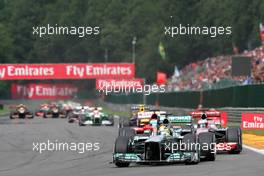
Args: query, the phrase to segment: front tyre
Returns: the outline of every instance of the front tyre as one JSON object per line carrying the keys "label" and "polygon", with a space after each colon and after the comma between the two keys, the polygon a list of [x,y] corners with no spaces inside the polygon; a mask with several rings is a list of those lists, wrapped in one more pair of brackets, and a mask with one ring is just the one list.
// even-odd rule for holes
{"label": "front tyre", "polygon": [[[129,146],[128,148],[129,140],[130,138],[126,136],[120,136],[116,139],[115,144],[114,153],[118,153],[125,154],[129,152]],[[115,161],[115,165],[118,167],[128,167],[130,163],[129,162]]]}
{"label": "front tyre", "polygon": [[183,144],[185,144],[185,146],[190,146],[186,149],[187,150],[185,151],[192,152],[193,156],[192,156],[191,160],[186,161],[185,164],[190,165],[194,165],[199,163],[200,161],[200,152],[197,141],[196,136],[195,134],[189,133],[185,135],[184,136],[184,137],[182,141]]}
{"label": "front tyre", "polygon": [[209,161],[215,161],[216,157],[216,143],[215,134],[210,132],[203,132],[205,133],[201,133],[198,135],[198,139],[200,146],[200,148],[201,156],[205,157],[204,158],[204,160]]}

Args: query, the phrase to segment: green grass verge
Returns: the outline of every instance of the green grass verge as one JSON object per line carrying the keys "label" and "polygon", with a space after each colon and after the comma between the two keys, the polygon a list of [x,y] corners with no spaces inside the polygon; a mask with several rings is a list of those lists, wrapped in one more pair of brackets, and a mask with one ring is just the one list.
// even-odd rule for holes
{"label": "green grass verge", "polygon": [[2,109],[4,110],[0,110],[0,116],[5,115],[8,113],[8,109]]}

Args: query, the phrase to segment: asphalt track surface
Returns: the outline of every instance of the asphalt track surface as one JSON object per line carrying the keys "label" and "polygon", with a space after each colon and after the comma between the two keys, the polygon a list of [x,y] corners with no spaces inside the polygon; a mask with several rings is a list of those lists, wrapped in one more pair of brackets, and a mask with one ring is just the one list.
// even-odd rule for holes
{"label": "asphalt track surface", "polygon": [[[112,159],[112,153],[114,141],[117,134],[117,127],[94,127],[88,126],[84,127],[80,127],[76,124],[69,124],[66,119],[48,119],[36,118],[32,120],[9,120],[8,117],[0,117],[0,176],[90,176],[117,176],[121,175],[128,176],[136,175],[151,176],[158,176],[163,175],[168,176],[172,175],[189,176],[211,175],[218,176],[261,176],[264,172],[264,155],[260,155],[252,151],[246,149],[239,155],[229,155],[225,154],[217,155],[216,162],[202,162],[197,165],[190,165],[178,164],[162,166],[149,166],[133,165],[128,168],[118,168],[113,164],[110,163]],[[46,151],[40,154],[39,152],[33,150],[33,142],[48,142],[46,140],[64,142],[100,142],[100,150],[96,151],[87,151],[83,154],[73,151]]]}

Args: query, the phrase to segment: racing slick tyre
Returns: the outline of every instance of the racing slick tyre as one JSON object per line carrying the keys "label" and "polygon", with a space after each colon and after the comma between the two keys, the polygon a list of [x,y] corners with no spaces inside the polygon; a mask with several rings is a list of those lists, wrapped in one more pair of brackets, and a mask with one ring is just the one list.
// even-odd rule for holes
{"label": "racing slick tyre", "polygon": [[[115,144],[114,153],[129,153],[129,146],[128,148],[129,141],[129,137],[125,136],[120,136],[116,139]],[[128,162],[115,161],[115,165],[118,167],[128,167],[130,163]]]}
{"label": "racing slick tyre", "polygon": [[119,126],[120,128],[125,127],[129,127],[130,125],[129,126],[129,121],[125,118],[120,118],[119,121]]}
{"label": "racing slick tyre", "polygon": [[10,119],[15,119],[15,117],[13,117],[13,114],[10,114]]}
{"label": "racing slick tyre", "polygon": [[77,117],[74,113],[70,112],[69,112],[67,116],[68,120],[68,123],[73,123],[74,121],[74,119],[78,119],[78,115]]}
{"label": "racing slick tyre", "polygon": [[46,118],[52,118],[53,114],[52,116],[52,113],[48,112],[46,112],[43,117]]}
{"label": "racing slick tyre", "polygon": [[79,120],[78,124],[80,125],[78,126],[86,126],[83,122]]}
{"label": "racing slick tyre", "polygon": [[59,118],[60,116],[60,114],[58,113],[52,113],[52,117],[50,118]]}
{"label": "racing slick tyre", "polygon": [[216,143],[215,134],[210,132],[203,132],[205,133],[201,133],[198,135],[198,139],[200,146],[200,155],[204,157],[203,159],[207,161],[215,161],[216,157]]}
{"label": "racing slick tyre", "polygon": [[124,128],[119,128],[119,135],[117,136],[122,136],[131,137],[135,135],[135,130],[129,127],[122,127]]}
{"label": "racing slick tyre", "polygon": [[239,154],[242,150],[242,144],[241,129],[238,127],[231,127],[233,128],[228,128],[227,131],[227,142],[232,142],[237,143],[237,145],[236,149],[228,151],[231,154]]}
{"label": "racing slick tyre", "polygon": [[77,118],[79,118],[78,122],[79,126],[87,126],[83,123],[85,122],[85,117],[81,115]]}
{"label": "racing slick tyre", "polygon": [[112,115],[109,119],[109,120],[111,123],[112,124],[108,126],[114,126],[114,117]]}
{"label": "racing slick tyre", "polygon": [[29,119],[33,119],[34,118],[34,114],[32,113],[28,113],[27,115],[31,116],[29,117],[27,118]]}
{"label": "racing slick tyre", "polygon": [[185,146],[185,151],[191,152],[195,153],[194,154],[192,159],[185,162],[185,164],[191,165],[198,164],[200,161],[200,152],[197,141],[196,135],[191,133],[187,133],[189,134],[184,135],[184,137],[182,141],[182,144],[186,145]]}
{"label": "racing slick tyre", "polygon": [[74,123],[74,119],[70,118],[68,119],[68,123]]}
{"label": "racing slick tyre", "polygon": [[43,118],[47,118],[47,112],[44,112],[43,117]]}
{"label": "racing slick tyre", "polygon": [[40,112],[36,111],[35,114],[36,117],[40,116],[37,114]]}

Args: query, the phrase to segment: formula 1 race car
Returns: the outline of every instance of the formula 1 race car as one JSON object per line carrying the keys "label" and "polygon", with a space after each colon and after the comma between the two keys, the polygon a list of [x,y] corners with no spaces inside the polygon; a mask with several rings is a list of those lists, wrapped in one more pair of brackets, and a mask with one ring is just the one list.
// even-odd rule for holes
{"label": "formula 1 race car", "polygon": [[116,140],[115,143],[113,158],[113,163],[118,167],[128,167],[132,163],[144,164],[161,163],[166,163],[183,162],[187,164],[195,164],[199,163],[202,158],[210,161],[214,161],[216,155],[214,146],[215,138],[213,133],[203,133],[198,135],[196,134],[192,125],[192,116],[174,116],[170,115],[163,119],[161,124],[153,118],[150,121],[150,123],[152,128],[149,133],[138,134],[134,128],[126,127],[119,129],[119,135]]}
{"label": "formula 1 race car", "polygon": [[93,125],[99,125],[112,126],[114,125],[114,121],[113,117],[112,117],[106,113],[102,112],[101,113],[102,109],[101,107],[90,107],[89,109],[89,113],[87,115],[83,116],[79,119],[79,124],[80,126]]}
{"label": "formula 1 race car", "polygon": [[129,126],[137,126],[138,114],[138,112],[142,112],[150,110],[150,107],[143,105],[134,105],[136,106],[131,106],[131,117],[129,121]]}
{"label": "formula 1 race car", "polygon": [[44,117],[46,114],[50,109],[50,105],[46,103],[40,105],[40,109],[35,112],[35,116],[40,117]]}
{"label": "formula 1 race car", "polygon": [[46,113],[44,116],[44,118],[66,118],[66,111],[65,111],[60,108],[59,107],[57,104],[52,104],[51,103],[50,108]]}
{"label": "formula 1 race car", "polygon": [[[215,134],[216,138],[216,147],[217,151],[226,151],[229,153],[235,154],[239,154],[242,150],[242,133],[240,128],[238,127],[222,127],[226,125],[227,121],[227,116],[225,112],[219,111],[212,109],[211,110],[207,109],[202,109],[192,112],[191,115],[195,118],[199,118],[197,128],[197,133],[200,134],[206,132],[210,132]],[[225,120],[223,121],[222,117],[223,118],[224,116]]]}
{"label": "formula 1 race car", "polygon": [[89,107],[87,106],[77,106],[73,111],[69,112],[68,117],[68,122],[70,123],[79,122],[79,119],[86,119],[84,118],[88,117],[89,113]]}
{"label": "formula 1 race car", "polygon": [[127,123],[127,119],[125,118],[123,118],[119,119],[119,127],[124,127],[129,126],[134,127],[138,127],[143,126],[146,122],[147,124],[153,114],[157,114],[158,116],[162,114],[166,114],[166,111],[154,110],[156,109],[150,110],[150,108],[142,105],[138,105],[140,106],[132,106],[131,108],[132,112],[132,116]]}
{"label": "formula 1 race car", "polygon": [[34,117],[33,113],[28,109],[26,105],[22,104],[17,105],[19,106],[12,106],[9,108],[15,108],[15,110],[12,110],[10,113],[10,119],[14,119],[18,118],[23,119],[27,118],[28,119],[33,119]]}
{"label": "formula 1 race car", "polygon": [[75,107],[80,107],[81,105],[81,104],[76,102],[70,101],[59,101],[58,104],[59,109],[60,109],[66,113],[66,117],[69,118],[69,115],[72,115],[73,110],[77,108]]}

